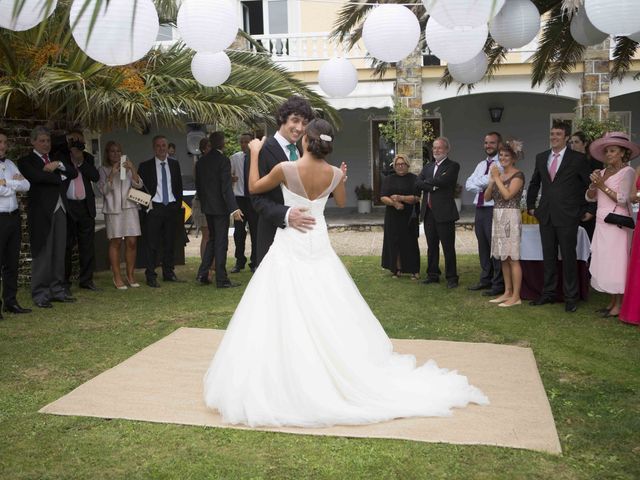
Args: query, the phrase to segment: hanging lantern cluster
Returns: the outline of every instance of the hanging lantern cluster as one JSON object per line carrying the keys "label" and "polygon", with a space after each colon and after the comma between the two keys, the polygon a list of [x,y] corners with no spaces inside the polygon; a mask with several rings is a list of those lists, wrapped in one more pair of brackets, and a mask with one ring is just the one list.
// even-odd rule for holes
{"label": "hanging lantern cluster", "polygon": [[20,11],[16,17],[13,16],[15,0],[0,0],[0,28],[3,28],[16,31],[22,31],[30,29],[34,27],[44,20],[48,18],[55,9],[57,5],[57,0],[55,0],[48,6],[46,0],[25,0]]}

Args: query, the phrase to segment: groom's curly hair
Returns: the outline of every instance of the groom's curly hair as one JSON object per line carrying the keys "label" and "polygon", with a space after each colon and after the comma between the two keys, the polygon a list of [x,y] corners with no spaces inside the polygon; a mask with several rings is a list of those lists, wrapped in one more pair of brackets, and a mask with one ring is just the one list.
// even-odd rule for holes
{"label": "groom's curly hair", "polygon": [[307,126],[305,132],[308,144],[307,149],[313,156],[319,159],[323,159],[333,151],[333,143],[334,131],[332,125],[327,121],[323,119],[314,119]]}
{"label": "groom's curly hair", "polygon": [[278,110],[276,118],[279,127],[286,123],[289,116],[293,114],[298,115],[309,121],[313,120],[315,116],[310,104],[307,99],[299,95],[293,95],[282,104]]}

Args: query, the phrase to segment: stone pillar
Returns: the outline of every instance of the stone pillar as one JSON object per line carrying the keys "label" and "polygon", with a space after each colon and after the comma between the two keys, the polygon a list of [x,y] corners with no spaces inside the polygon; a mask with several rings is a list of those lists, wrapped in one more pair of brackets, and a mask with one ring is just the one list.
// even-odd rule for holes
{"label": "stone pillar", "polygon": [[408,156],[410,163],[410,172],[419,173],[422,169],[422,121],[423,117],[422,102],[422,53],[418,47],[414,52],[396,65],[396,86],[395,90],[396,100],[410,111],[407,128],[404,130],[409,133],[397,143],[398,153],[403,153]]}
{"label": "stone pillar", "polygon": [[598,45],[586,48],[583,61],[584,69],[581,88],[582,91],[577,110],[577,116],[602,121],[607,120],[609,113],[609,91],[610,83],[609,52],[610,42],[609,39]]}

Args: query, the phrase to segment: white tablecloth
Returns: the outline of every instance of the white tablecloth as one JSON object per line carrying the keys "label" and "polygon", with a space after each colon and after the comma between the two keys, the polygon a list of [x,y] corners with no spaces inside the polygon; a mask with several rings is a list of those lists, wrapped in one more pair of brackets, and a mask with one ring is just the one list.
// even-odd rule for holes
{"label": "white tablecloth", "polygon": [[[520,251],[520,259],[527,261],[542,261],[543,257],[539,225],[535,224],[526,224],[522,226],[522,233]],[[579,261],[587,261],[590,255],[590,242],[587,233],[583,227],[579,226],[578,228],[576,254]],[[560,251],[557,258],[561,259]]]}

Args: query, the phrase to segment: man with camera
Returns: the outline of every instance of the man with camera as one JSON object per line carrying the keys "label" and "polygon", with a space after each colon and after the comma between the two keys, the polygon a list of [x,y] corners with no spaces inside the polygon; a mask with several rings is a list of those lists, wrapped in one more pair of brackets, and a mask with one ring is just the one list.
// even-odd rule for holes
{"label": "man with camera", "polygon": [[96,167],[94,156],[85,151],[84,134],[79,130],[72,130],[66,136],[66,143],[53,157],[65,156],[69,165],[77,171],[77,176],[68,182],[66,190],[67,206],[67,235],[65,261],[65,290],[70,296],[72,265],[72,258],[73,248],[77,245],[79,260],[78,283],[80,288],[95,291],[99,290],[92,279],[95,269],[95,252],[94,248],[96,206],[92,182],[99,181],[99,173]]}

